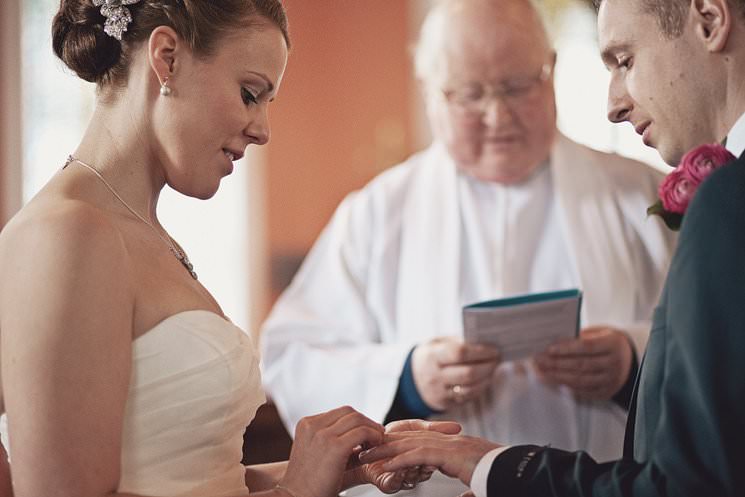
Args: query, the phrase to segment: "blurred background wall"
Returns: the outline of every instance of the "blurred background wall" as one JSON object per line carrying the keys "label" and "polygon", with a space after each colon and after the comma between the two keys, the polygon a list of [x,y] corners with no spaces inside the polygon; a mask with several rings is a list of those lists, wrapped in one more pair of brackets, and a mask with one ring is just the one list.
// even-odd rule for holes
{"label": "blurred background wall", "polygon": [[[429,134],[411,65],[410,49],[425,11],[433,0],[400,0],[384,2],[337,0],[286,0],[294,43],[281,92],[271,108],[272,140],[268,147],[254,148],[209,203],[187,199],[165,192],[160,207],[164,222],[187,249],[208,288],[213,290],[235,322],[255,333],[278,293],[282,290],[341,199],[382,171],[427,145]],[[94,106],[94,87],[72,76],[51,54],[50,23],[59,0],[3,0],[0,4],[0,218],[0,226],[49,179],[75,147]],[[630,128],[611,126],[605,118],[607,74],[597,55],[594,13],[586,0],[536,0],[545,7],[547,21],[559,54],[555,77],[560,130],[582,143],[660,164],[656,152],[643,146]]]}
{"label": "blurred background wall", "polygon": [[[219,193],[207,203],[165,192],[161,197],[160,214],[164,224],[189,253],[202,280],[234,321],[255,336],[277,294],[284,288],[341,199],[351,191],[360,188],[375,175],[428,144],[429,135],[411,66],[410,49],[430,0],[389,0],[382,2],[356,0],[284,0],[289,14],[293,47],[283,85],[270,111],[272,142],[266,147],[252,148],[231,177],[224,180]],[[94,87],[75,78],[52,56],[50,28],[59,0],[0,0],[0,226],[54,174],[75,147],[94,106]],[[555,77],[560,130],[580,142],[661,165],[656,152],[643,146],[630,127],[611,126],[605,119],[607,76],[597,53],[594,13],[587,0],[536,0],[545,7],[546,18],[559,55]],[[260,412],[248,438],[253,441],[246,460],[270,460],[285,456],[290,443],[270,406]]]}
{"label": "blurred background wall", "polygon": [[0,1],[0,229],[21,204],[21,193],[20,189],[21,167],[20,149],[21,145],[21,96],[20,85],[21,79],[20,62],[21,2],[14,0]]}
{"label": "blurred background wall", "polygon": [[290,280],[298,264],[342,198],[349,192],[360,187],[386,168],[402,160],[415,149],[415,88],[410,61],[406,48],[410,42],[409,18],[411,6],[406,1],[389,1],[383,9],[380,2],[325,0],[286,0],[291,24],[293,47],[283,87],[271,113],[273,136],[271,145],[267,147],[266,196],[266,215],[272,300]]}
{"label": "blurred background wall", "polygon": [[[266,248],[269,271],[265,304],[270,304],[287,285],[302,259],[342,198],[349,192],[359,188],[380,172],[427,145],[429,134],[411,65],[410,49],[416,38],[421,20],[432,0],[377,2],[326,0],[286,0],[294,45],[280,97],[272,110],[273,140],[266,150],[265,195]],[[597,148],[612,150],[660,165],[656,152],[643,146],[631,128],[624,129],[610,124],[606,118],[607,73],[599,58],[596,45],[595,14],[588,0],[537,0],[544,9],[546,21],[559,54],[555,79],[560,130],[576,140]],[[256,310],[262,317],[269,307]]]}

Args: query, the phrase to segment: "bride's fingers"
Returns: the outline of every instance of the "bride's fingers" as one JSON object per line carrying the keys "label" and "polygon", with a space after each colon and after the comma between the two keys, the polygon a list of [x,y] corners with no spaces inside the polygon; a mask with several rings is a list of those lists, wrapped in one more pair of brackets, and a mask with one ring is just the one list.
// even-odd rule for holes
{"label": "bride's fingers", "polygon": [[316,431],[326,428],[336,427],[337,434],[339,429],[344,429],[344,426],[348,426],[362,423],[377,427],[382,431],[385,429],[380,424],[373,421],[349,406],[344,406],[319,414],[306,417],[300,420]]}
{"label": "bride's fingers", "polygon": [[342,448],[350,454],[354,451],[357,446],[365,445],[366,446],[379,446],[383,441],[383,433],[374,427],[366,426],[364,425],[355,427],[343,433],[336,437],[338,447]]}
{"label": "bride's fingers", "polygon": [[327,412],[302,418],[298,423],[295,429],[295,443],[304,441],[311,444],[313,440],[321,440],[335,432],[332,428],[340,419],[354,414],[356,411],[348,407],[342,407]]}
{"label": "bride's fingers", "polygon": [[385,472],[378,476],[377,481],[373,482],[382,492],[389,494],[396,493],[402,489],[404,478],[404,471],[400,470],[395,472]]}
{"label": "bride's fingers", "polygon": [[329,432],[339,436],[352,430],[362,426],[365,426],[380,433],[381,435],[385,432],[383,426],[373,421],[357,411],[353,410],[338,418],[331,424],[327,427]]}
{"label": "bride's fingers", "polygon": [[437,469],[436,467],[432,466],[422,466],[419,473],[419,481],[422,482],[429,480]]}
{"label": "bride's fingers", "polygon": [[420,482],[420,466],[412,466],[414,467],[405,468],[404,473],[403,482],[404,486],[409,486],[413,487]]}

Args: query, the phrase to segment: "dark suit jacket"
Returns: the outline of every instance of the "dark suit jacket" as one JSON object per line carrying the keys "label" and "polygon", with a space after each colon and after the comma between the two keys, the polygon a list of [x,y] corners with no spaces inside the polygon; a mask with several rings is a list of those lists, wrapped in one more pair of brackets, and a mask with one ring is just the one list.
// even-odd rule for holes
{"label": "dark suit jacket", "polygon": [[516,446],[502,453],[495,461],[489,474],[488,493],[489,497],[568,496],[618,497],[623,496],[718,497],[745,496],[745,154],[735,162],[716,171],[700,187],[684,218],[679,240],[659,305],[655,312],[650,337],[630,408],[623,459],[598,465],[588,454],[534,446]]}

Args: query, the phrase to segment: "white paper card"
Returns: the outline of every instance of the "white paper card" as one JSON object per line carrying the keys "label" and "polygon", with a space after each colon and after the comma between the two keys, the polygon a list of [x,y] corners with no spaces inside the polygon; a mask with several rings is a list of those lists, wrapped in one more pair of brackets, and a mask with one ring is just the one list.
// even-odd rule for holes
{"label": "white paper card", "polygon": [[577,289],[526,295],[477,303],[463,308],[464,338],[466,342],[490,344],[499,348],[503,362],[530,357],[542,351],[551,344],[561,339],[577,337],[579,330],[579,318],[583,293]]}

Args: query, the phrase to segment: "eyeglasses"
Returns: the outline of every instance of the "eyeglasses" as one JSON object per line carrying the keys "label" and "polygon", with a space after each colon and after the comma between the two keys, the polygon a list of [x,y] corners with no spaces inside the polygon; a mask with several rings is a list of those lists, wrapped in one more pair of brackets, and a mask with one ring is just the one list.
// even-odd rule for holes
{"label": "eyeglasses", "polygon": [[474,114],[484,114],[492,101],[496,99],[500,100],[511,108],[515,108],[525,103],[536,95],[536,89],[550,77],[552,70],[552,66],[549,62],[542,66],[539,75],[508,80],[498,85],[473,84],[453,89],[443,89],[442,92],[447,102],[465,113]]}

